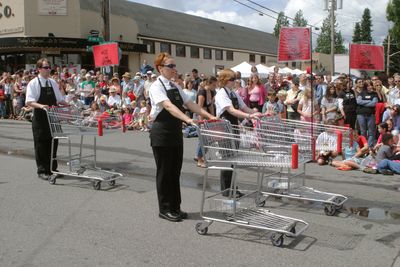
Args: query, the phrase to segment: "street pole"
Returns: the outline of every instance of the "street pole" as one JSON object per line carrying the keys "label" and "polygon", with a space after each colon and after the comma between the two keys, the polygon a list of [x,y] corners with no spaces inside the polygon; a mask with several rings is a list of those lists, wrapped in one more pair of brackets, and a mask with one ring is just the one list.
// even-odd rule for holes
{"label": "street pole", "polygon": [[331,0],[330,9],[330,15],[331,33],[331,64],[332,68],[331,71],[331,75],[333,78],[335,71],[335,16],[336,0]]}
{"label": "street pole", "polygon": [[386,69],[387,76],[389,76],[389,72],[390,58],[390,46],[391,38],[390,29],[388,35],[387,51],[387,60],[386,64],[387,70]]}
{"label": "street pole", "polygon": [[102,9],[103,27],[103,36],[105,41],[110,41],[110,0],[102,0]]}

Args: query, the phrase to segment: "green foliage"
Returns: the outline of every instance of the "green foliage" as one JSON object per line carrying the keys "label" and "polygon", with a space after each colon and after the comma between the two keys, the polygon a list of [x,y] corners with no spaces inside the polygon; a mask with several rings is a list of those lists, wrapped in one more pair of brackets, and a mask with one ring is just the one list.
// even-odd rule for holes
{"label": "green foliage", "polygon": [[[389,51],[390,55],[394,55],[390,57],[389,68],[389,72],[391,76],[395,73],[400,73],[400,49],[398,45],[395,44],[398,44],[400,40],[395,36],[391,33],[391,43]],[[386,63],[388,48],[387,50],[388,44],[388,38],[387,36],[383,43],[385,55],[385,61]]]}
{"label": "green foliage", "polygon": [[[330,54],[331,52],[331,34],[330,17],[330,13],[324,20],[321,29],[321,31],[317,39],[317,46],[315,50],[317,52],[326,54]],[[336,32],[336,29],[335,31],[335,53],[342,54],[342,53],[346,53],[346,49],[343,44],[343,38],[341,34],[341,32]],[[336,27],[336,19],[335,17],[335,29]]]}
{"label": "green foliage", "polygon": [[361,29],[360,24],[358,21],[355,25],[352,41],[353,43],[357,43],[361,42]]}
{"label": "green foliage", "polygon": [[297,11],[295,15],[293,23],[293,27],[306,27],[308,23],[306,19],[304,18],[302,10],[301,9]]}
{"label": "green foliage", "polygon": [[372,43],[373,40],[372,39],[371,32],[372,34],[372,24],[370,10],[367,8],[365,8],[363,14],[360,26],[361,30],[360,38],[361,40],[360,41],[364,43]]}
{"label": "green foliage", "polygon": [[274,28],[274,35],[278,38],[279,36],[281,27],[288,26],[289,26],[289,21],[287,17],[285,16],[284,12],[280,12],[277,19],[276,24]]}
{"label": "green foliage", "polygon": [[[387,12],[387,20],[393,22],[393,26],[391,29],[391,35],[393,40],[393,36],[400,36],[400,0],[393,0],[388,4],[387,8],[386,12]],[[397,41],[396,44],[397,42],[399,49],[400,47],[400,43],[399,45]]]}

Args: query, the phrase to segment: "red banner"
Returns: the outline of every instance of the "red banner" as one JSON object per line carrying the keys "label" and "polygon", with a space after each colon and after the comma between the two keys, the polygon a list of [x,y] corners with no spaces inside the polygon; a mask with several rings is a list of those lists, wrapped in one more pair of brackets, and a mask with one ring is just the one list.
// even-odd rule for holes
{"label": "red banner", "polygon": [[350,44],[350,69],[369,70],[376,70],[381,71],[385,69],[384,62],[384,50],[383,46],[372,45],[362,44]]}
{"label": "red banner", "polygon": [[299,28],[294,28],[284,27],[280,29],[279,45],[278,52],[278,62],[297,61],[310,61],[311,59],[310,29],[305,27]]}
{"label": "red banner", "polygon": [[92,47],[93,49],[93,53],[94,57],[95,67],[102,67],[106,66],[119,65],[118,43],[105,43],[107,44],[97,45]]}

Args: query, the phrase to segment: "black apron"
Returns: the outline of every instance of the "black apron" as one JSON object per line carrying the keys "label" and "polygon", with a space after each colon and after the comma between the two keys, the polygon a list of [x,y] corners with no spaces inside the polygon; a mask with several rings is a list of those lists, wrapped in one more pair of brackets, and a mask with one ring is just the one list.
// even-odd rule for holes
{"label": "black apron", "polygon": [[[233,125],[238,125],[239,123],[239,122],[238,118],[229,113],[226,109],[221,115],[220,117],[223,119],[227,120]],[[232,104],[235,109],[239,109],[239,102],[237,96],[232,91],[230,95],[225,87],[224,89],[225,91],[225,92],[232,102]]]}
{"label": "black apron", "polygon": [[[33,136],[39,140],[48,140],[52,138],[49,125],[48,119],[45,110],[41,109],[35,108],[33,112],[34,116],[33,117],[32,124]],[[56,97],[52,86],[50,80],[49,82],[50,86],[42,86],[39,78],[37,77],[40,88],[40,96],[37,103],[44,105],[53,106],[57,105]]]}
{"label": "black apron", "polygon": [[[153,124],[150,132],[151,146],[155,147],[158,146],[183,146],[182,121],[172,115],[164,108],[158,115],[155,120]],[[184,113],[183,100],[178,89],[175,85],[171,83],[172,90],[167,90],[163,82],[159,79],[166,93],[168,98],[171,102],[174,105],[180,110]]]}

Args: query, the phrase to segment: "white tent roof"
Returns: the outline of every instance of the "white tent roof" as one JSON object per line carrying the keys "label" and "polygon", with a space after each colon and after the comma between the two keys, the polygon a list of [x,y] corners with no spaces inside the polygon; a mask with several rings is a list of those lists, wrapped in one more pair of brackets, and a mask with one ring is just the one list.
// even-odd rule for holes
{"label": "white tent roof", "polygon": [[252,65],[245,61],[238,65],[231,68],[232,70],[236,72],[237,71],[241,72],[241,76],[245,78],[250,77],[251,73],[251,69]]}
{"label": "white tent roof", "polygon": [[261,77],[265,77],[269,75],[269,73],[273,72],[273,70],[274,66],[270,67],[268,67],[264,65],[260,64],[259,64],[257,65],[256,65],[258,72],[259,73]]}
{"label": "white tent roof", "polygon": [[303,71],[299,69],[294,69],[294,71],[293,69],[291,73],[294,74],[298,75],[304,73],[306,73],[306,71]]}
{"label": "white tent roof", "polygon": [[287,67],[283,67],[285,68],[280,68],[279,71],[279,73],[285,74],[288,73],[293,73],[293,70]]}

